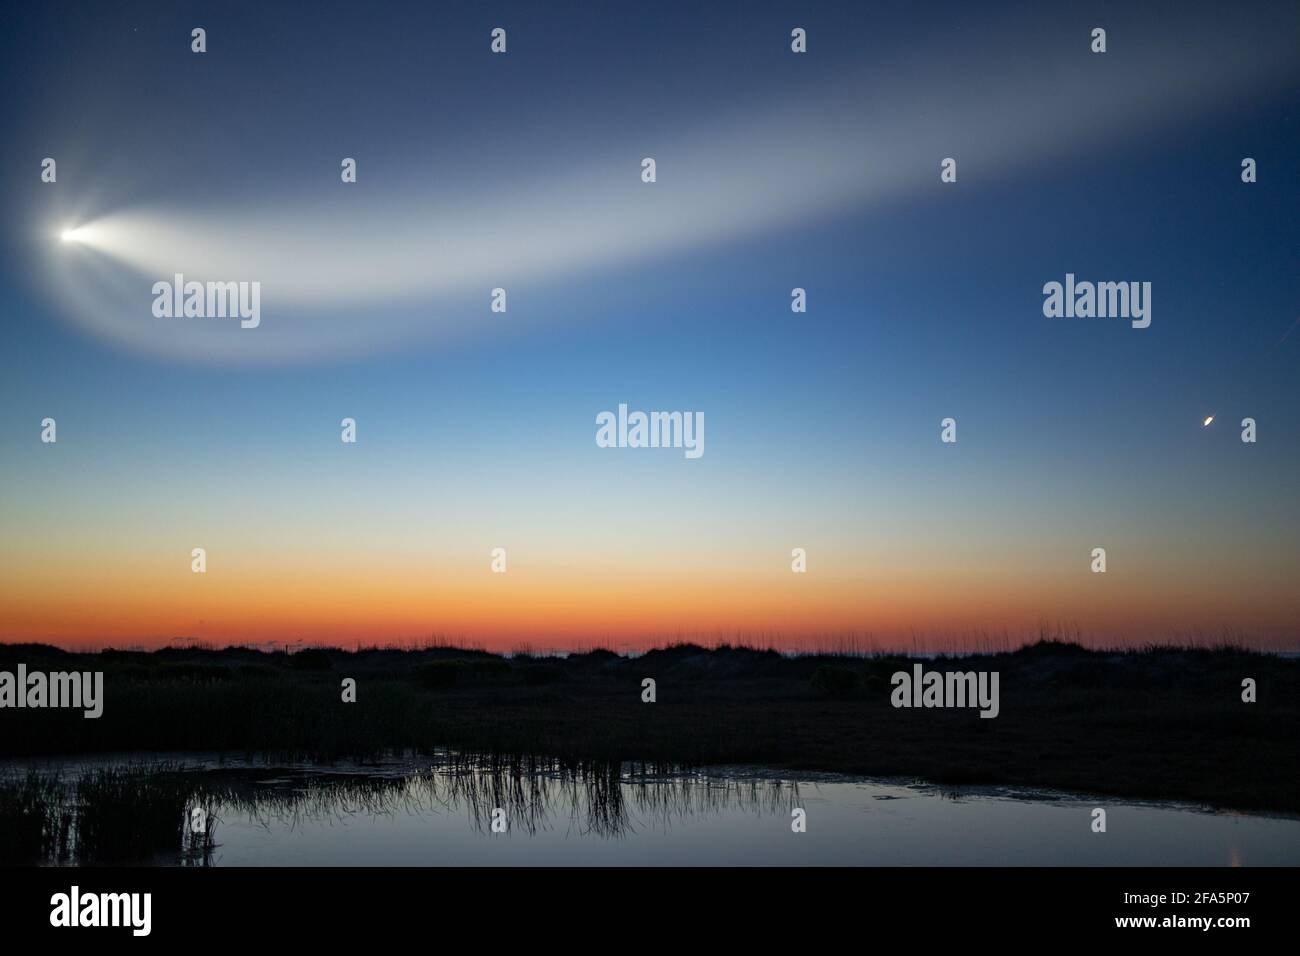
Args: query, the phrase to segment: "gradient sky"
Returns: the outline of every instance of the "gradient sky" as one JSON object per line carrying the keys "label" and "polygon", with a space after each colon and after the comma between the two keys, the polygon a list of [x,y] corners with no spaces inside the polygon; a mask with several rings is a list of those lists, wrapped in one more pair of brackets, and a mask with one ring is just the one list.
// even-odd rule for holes
{"label": "gradient sky", "polygon": [[[646,4],[638,11],[543,4],[124,4],[9,10],[0,38],[5,131],[0,310],[0,640],[145,647],[173,640],[377,643],[441,635],[494,647],[640,645],[678,637],[742,636],[786,646],[826,644],[845,634],[943,647],[1066,621],[1100,643],[1235,633],[1262,647],[1300,648],[1300,295],[1299,6],[1276,4],[1002,4]],[[262,282],[262,327],[152,317],[150,285],[172,275]],[[635,409],[703,411],[706,454],[597,448],[594,416],[623,402]],[[1041,287],[1065,277],[1153,283],[1153,324],[1043,317]],[[114,238],[100,250],[59,243],[59,230],[91,222]],[[809,54],[789,53],[790,27],[808,29]],[[492,27],[510,31],[506,56],[487,51]],[[1107,27],[1109,52],[1089,53],[1091,27]],[[341,157],[358,159],[358,183],[339,183]],[[491,548],[508,548],[508,574],[489,572]],[[487,310],[492,287],[508,288],[509,312]],[[939,421],[957,418],[958,444],[940,444]],[[808,549],[809,573],[790,573],[791,548]],[[189,52],[191,27],[207,28],[208,53]],[[640,183],[641,157],[656,157],[659,182]],[[358,444],[339,442],[341,418],[358,420]],[[957,157],[958,183],[940,184],[938,164]],[[793,286],[808,289],[808,314],[789,311]],[[208,573],[190,573],[191,548],[207,548]],[[1107,548],[1109,572],[1090,573],[1090,550]],[[1239,181],[1243,156],[1259,161],[1258,183]],[[58,183],[39,182],[43,157],[58,159]],[[58,419],[58,444],[38,440],[45,416]],[[1244,416],[1259,422],[1256,445],[1238,440]]]}

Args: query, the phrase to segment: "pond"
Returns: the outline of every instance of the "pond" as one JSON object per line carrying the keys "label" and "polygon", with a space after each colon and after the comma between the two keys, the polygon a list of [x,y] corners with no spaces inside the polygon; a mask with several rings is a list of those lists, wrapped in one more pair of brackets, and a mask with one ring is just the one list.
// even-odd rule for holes
{"label": "pond", "polygon": [[[756,767],[717,767],[688,770],[628,764],[567,765],[549,760],[510,761],[444,753],[428,758],[326,766],[278,765],[190,755],[143,761],[120,757],[54,765],[8,765],[0,773],[0,824],[11,862],[236,866],[621,865],[1239,865],[1274,866],[1300,864],[1300,818],[1215,812],[1192,806],[1002,788],[954,788],[823,774],[795,774]],[[1094,808],[1105,809],[1106,832],[1094,832]],[[35,835],[32,821],[45,821]]]}

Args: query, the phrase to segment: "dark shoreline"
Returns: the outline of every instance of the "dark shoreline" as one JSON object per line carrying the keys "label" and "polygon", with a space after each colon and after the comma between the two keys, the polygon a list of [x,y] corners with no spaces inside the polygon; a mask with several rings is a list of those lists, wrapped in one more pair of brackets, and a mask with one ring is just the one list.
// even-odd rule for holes
{"label": "dark shoreline", "polygon": [[[290,655],[235,648],[75,654],[40,645],[0,645],[0,670],[104,671],[104,713],[99,719],[84,719],[80,711],[0,709],[0,757],[17,758],[112,752],[240,752],[284,759],[363,759],[395,751],[444,747],[503,756],[544,755],[571,761],[641,761],[671,766],[743,764],[961,785],[1015,786],[1201,804],[1224,809],[1300,813],[1300,661],[1233,649],[1159,649],[1118,653],[1091,651],[1070,644],[1042,643],[1013,652],[921,660],[927,670],[998,671],[1001,710],[995,719],[980,719],[978,709],[903,709],[890,706],[891,675],[918,662],[906,656],[781,656],[772,651],[680,645],[628,659],[603,650],[562,658],[505,657],[455,648],[345,651],[316,648]],[[1240,682],[1248,676],[1257,682],[1257,703],[1243,703]],[[357,680],[357,703],[342,703],[342,679]],[[641,702],[643,678],[656,680],[656,702]]]}

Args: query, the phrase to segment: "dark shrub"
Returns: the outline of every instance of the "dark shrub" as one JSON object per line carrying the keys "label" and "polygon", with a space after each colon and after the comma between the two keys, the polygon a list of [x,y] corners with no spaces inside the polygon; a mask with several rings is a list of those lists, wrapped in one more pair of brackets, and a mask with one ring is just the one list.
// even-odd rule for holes
{"label": "dark shrub", "polygon": [[417,681],[421,686],[429,688],[442,688],[454,686],[460,681],[462,674],[466,669],[466,661],[435,661],[418,666],[414,671],[414,675]]}
{"label": "dark shrub", "polygon": [[430,662],[416,667],[413,672],[418,683],[422,686],[432,688],[442,688],[454,686],[495,682],[508,678],[512,672],[511,662],[498,658],[486,658],[475,660],[444,660]]}
{"label": "dark shrub", "polygon": [[289,661],[292,667],[299,670],[320,671],[332,670],[333,665],[329,654],[325,649],[315,648],[307,648],[291,655]]}
{"label": "dark shrub", "polygon": [[533,686],[547,685],[561,681],[564,677],[564,673],[561,667],[552,663],[531,663],[518,668],[521,678],[526,685]]}
{"label": "dark shrub", "polygon": [[513,670],[512,662],[499,658],[487,658],[470,662],[471,674],[475,680],[485,682],[500,681],[509,677]]}
{"label": "dark shrub", "polygon": [[158,666],[153,675],[156,679],[180,681],[203,684],[224,681],[230,678],[230,672],[225,666],[191,663],[163,663]]}
{"label": "dark shrub", "polygon": [[237,666],[237,673],[241,678],[252,679],[270,679],[277,676],[276,669],[268,665],[247,663]]}
{"label": "dark shrub", "polygon": [[840,698],[852,696],[859,684],[859,676],[856,670],[848,667],[822,664],[814,671],[811,681],[812,689],[818,696]]}

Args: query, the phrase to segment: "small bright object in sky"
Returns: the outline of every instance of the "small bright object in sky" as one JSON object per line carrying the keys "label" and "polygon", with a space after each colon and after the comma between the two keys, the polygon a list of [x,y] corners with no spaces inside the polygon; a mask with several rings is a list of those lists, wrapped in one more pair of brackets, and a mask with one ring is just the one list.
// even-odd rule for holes
{"label": "small bright object in sky", "polygon": [[63,230],[60,235],[61,241],[68,242],[77,241],[80,236],[80,231],[75,228]]}
{"label": "small bright object in sky", "polygon": [[1203,423],[1203,427],[1210,425],[1213,422],[1214,418],[1213,416],[1209,416],[1204,419]]}

